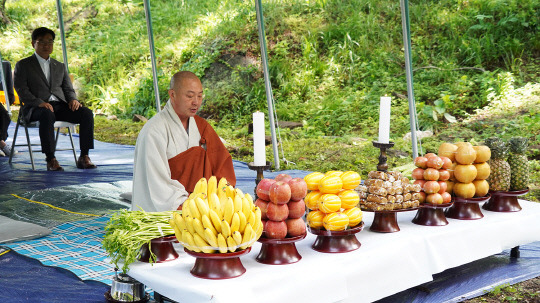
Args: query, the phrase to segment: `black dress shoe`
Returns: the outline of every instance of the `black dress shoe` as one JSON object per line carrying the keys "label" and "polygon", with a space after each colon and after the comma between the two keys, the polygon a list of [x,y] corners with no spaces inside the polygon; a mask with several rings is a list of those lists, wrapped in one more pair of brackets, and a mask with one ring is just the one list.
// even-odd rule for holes
{"label": "black dress shoe", "polygon": [[56,158],[54,158],[48,161],[47,162],[47,170],[50,171],[62,171],[64,170],[60,165]]}
{"label": "black dress shoe", "polygon": [[85,155],[80,157],[79,158],[77,162],[77,168],[82,169],[94,169],[98,167],[92,163],[88,155]]}

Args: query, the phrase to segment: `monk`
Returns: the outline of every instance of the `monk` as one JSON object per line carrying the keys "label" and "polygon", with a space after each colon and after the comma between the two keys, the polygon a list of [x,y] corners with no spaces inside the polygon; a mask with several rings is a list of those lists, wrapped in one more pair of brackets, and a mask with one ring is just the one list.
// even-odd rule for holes
{"label": "monk", "polygon": [[137,139],[134,158],[132,210],[139,210],[140,206],[144,211],[155,212],[180,209],[182,204],[193,190],[198,180],[203,177],[209,178],[213,175],[219,179],[224,176],[232,186],[236,185],[236,179],[231,156],[212,127],[207,121],[196,114],[202,104],[203,96],[203,87],[201,81],[193,72],[182,71],[177,73],[172,77],[168,93],[170,98],[163,110],[150,119],[143,127]]}

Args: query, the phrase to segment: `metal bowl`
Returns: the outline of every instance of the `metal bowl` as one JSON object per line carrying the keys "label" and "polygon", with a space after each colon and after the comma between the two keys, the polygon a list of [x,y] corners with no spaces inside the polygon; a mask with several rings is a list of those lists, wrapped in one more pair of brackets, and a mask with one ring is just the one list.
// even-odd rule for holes
{"label": "metal bowl", "polygon": [[140,302],[146,299],[145,286],[141,283],[126,274],[121,273],[114,276],[112,281],[110,294],[111,298],[119,302]]}

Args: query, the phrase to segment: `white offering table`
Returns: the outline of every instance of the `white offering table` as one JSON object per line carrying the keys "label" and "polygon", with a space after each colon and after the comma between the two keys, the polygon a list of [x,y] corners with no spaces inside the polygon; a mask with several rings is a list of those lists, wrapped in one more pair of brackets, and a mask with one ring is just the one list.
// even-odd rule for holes
{"label": "white offering table", "polygon": [[255,259],[260,250],[261,244],[257,242],[249,254],[240,258],[247,272],[240,277],[224,280],[210,280],[197,278],[189,274],[195,260],[178,247],[180,257],[174,261],[152,265],[139,262],[131,265],[130,275],[162,295],[179,302],[299,302],[371,302],[432,280],[432,275],[454,267],[480,259],[523,244],[540,241],[540,203],[518,200],[524,210],[512,213],[499,213],[482,210],[484,218],[477,220],[462,220],[448,219],[449,225],[436,227],[418,225],[411,223],[417,211],[397,213],[397,218],[401,231],[392,233],[377,233],[368,231],[373,219],[373,213],[364,212],[365,229],[356,235],[361,244],[360,248],[352,252],[332,254],[316,252],[311,247],[317,237],[309,233],[305,239],[295,244],[302,258],[298,263],[286,265],[267,265],[258,263]]}

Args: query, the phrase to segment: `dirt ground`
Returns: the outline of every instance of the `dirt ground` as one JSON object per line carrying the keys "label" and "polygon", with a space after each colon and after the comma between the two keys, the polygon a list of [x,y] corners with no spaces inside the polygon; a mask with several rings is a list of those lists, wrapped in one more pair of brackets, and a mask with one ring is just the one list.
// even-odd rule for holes
{"label": "dirt ground", "polygon": [[478,303],[482,302],[493,303],[503,302],[530,303],[540,303],[540,276],[535,278],[512,285],[503,287],[498,287],[492,291],[480,297],[479,297],[470,300],[462,301],[468,303]]}

